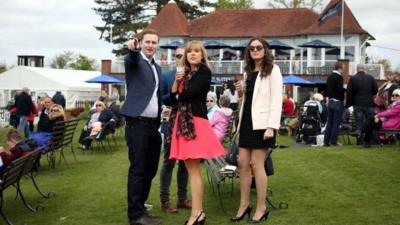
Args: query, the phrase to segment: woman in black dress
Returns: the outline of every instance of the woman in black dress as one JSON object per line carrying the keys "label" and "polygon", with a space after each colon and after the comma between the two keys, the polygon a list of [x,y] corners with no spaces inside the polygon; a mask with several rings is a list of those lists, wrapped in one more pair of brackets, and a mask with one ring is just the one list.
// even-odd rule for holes
{"label": "woman in black dress", "polygon": [[257,202],[253,216],[248,223],[258,223],[262,220],[268,218],[269,212],[266,206],[266,202],[267,178],[264,166],[264,162],[268,156],[267,153],[275,144],[275,135],[280,125],[280,120],[282,108],[282,78],[280,70],[278,66],[273,64],[273,57],[268,50],[268,46],[264,39],[260,38],[252,38],[248,44],[245,53],[245,63],[244,84],[236,83],[236,88],[244,94],[240,114],[240,120],[238,128],[239,132],[239,151],[238,164],[240,175],[240,184],[241,192],[240,205],[236,215],[230,221],[241,221],[246,215],[250,218],[252,207],[250,203],[250,188],[253,174],[256,180]]}

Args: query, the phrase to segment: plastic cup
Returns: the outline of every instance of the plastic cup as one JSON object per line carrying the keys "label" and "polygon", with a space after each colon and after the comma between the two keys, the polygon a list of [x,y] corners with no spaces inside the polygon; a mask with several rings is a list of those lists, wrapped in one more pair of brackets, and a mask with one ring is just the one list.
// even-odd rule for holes
{"label": "plastic cup", "polygon": [[182,66],[177,66],[176,71],[177,69],[177,73],[185,72],[184,71],[184,67]]}

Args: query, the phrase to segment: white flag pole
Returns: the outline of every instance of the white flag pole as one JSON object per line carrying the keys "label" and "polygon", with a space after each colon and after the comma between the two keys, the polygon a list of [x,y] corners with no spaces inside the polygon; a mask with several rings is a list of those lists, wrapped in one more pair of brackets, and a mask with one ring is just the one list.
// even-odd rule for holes
{"label": "white flag pole", "polygon": [[344,0],[342,0],[342,4],[341,9],[342,10],[341,15],[341,38],[340,55],[340,59],[345,59],[345,54],[344,37],[344,31],[343,33],[344,25]]}

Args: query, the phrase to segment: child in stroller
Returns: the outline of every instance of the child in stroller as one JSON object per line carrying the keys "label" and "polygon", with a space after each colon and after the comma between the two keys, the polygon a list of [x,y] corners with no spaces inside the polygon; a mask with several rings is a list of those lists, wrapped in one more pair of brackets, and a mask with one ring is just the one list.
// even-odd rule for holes
{"label": "child in stroller", "polygon": [[304,141],[307,144],[316,144],[316,136],[320,134],[321,134],[321,127],[322,129],[321,120],[321,108],[317,101],[313,100],[309,100],[304,104],[304,108],[303,112],[300,116],[299,121],[299,125],[296,131],[296,142],[300,142]]}

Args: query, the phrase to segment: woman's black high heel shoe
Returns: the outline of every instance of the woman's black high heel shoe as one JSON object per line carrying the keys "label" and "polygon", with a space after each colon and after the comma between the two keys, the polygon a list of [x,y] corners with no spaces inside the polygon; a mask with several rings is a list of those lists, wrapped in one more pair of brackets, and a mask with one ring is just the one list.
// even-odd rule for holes
{"label": "woman's black high heel shoe", "polygon": [[260,223],[263,219],[266,220],[268,219],[269,212],[268,208],[267,211],[266,209],[263,215],[262,215],[260,219],[256,220],[251,219],[247,222],[251,224]]}
{"label": "woman's black high heel shoe", "polygon": [[[206,217],[204,216],[205,217],[201,220],[199,220],[200,218],[204,213],[203,210],[197,217],[195,221],[194,221],[192,225],[204,225],[205,223]],[[184,225],[187,225],[188,223],[188,221],[185,221]]]}
{"label": "woman's black high heel shoe", "polygon": [[252,212],[252,207],[249,205],[241,216],[236,216],[229,219],[233,222],[237,222],[242,220],[246,214],[248,215],[248,219],[250,218],[251,210]]}

